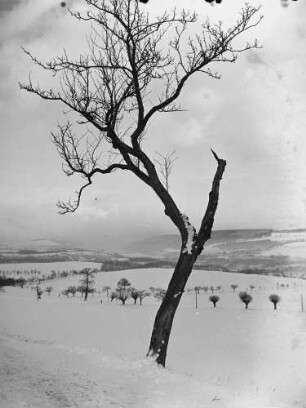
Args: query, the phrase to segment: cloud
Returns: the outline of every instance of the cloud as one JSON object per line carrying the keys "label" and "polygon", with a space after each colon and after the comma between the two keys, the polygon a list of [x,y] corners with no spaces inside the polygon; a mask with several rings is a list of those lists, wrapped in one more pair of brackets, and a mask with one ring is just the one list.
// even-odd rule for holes
{"label": "cloud", "polygon": [[[61,7],[59,0],[20,0],[13,2],[14,7],[8,10],[0,16],[0,46],[3,46],[7,41],[11,41],[15,37],[21,39],[24,43],[34,39],[42,37],[47,31],[53,31],[53,35],[57,36],[57,26],[61,25],[63,18],[68,16],[68,7]],[[78,1],[77,0],[70,0],[69,6],[71,6]]]}
{"label": "cloud", "polygon": [[1,16],[1,15],[10,11],[14,9],[16,5],[17,5],[23,1],[21,0],[1,0],[0,5],[0,18]]}
{"label": "cloud", "polygon": [[191,147],[197,145],[201,143],[205,137],[205,134],[203,126],[203,122],[199,122],[196,118],[191,118],[182,126],[176,136],[176,143],[183,147]]}
{"label": "cloud", "polygon": [[80,217],[84,219],[102,219],[110,217],[110,216],[114,218],[117,217],[119,212],[118,207],[114,202],[112,205],[108,206],[101,206],[101,204],[90,205],[82,204],[78,210],[78,217]]}
{"label": "cloud", "polygon": [[[298,81],[302,77],[301,50],[306,36],[301,24],[302,13],[297,13],[300,1],[285,11],[274,1],[263,3],[265,19],[252,33],[250,40],[256,36],[264,46],[263,50],[252,51],[239,57],[236,64],[221,64],[217,67],[223,78],[219,81],[199,75],[189,82],[182,93],[182,105],[189,111],[172,114],[159,114],[153,122],[144,143],[153,156],[156,150],[165,153],[176,150],[178,157],[169,181],[179,205],[196,219],[201,216],[203,199],[209,191],[216,163],[208,149],[213,148],[228,161],[217,220],[219,228],[226,227],[233,228],[245,225],[256,227],[260,219],[263,226],[272,225],[275,220],[280,227],[288,225],[284,214],[289,213],[299,227],[301,196],[297,181],[290,187],[292,180],[298,180],[302,167],[301,118],[304,114],[301,108],[305,94]],[[50,131],[61,118],[62,105],[43,101],[18,89],[17,80],[26,81],[28,72],[33,71],[33,80],[41,80],[42,75],[19,49],[23,45],[43,60],[59,54],[64,46],[73,57],[82,52],[87,26],[74,21],[60,5],[60,0],[35,0],[9,1],[15,7],[11,12],[7,7],[7,2],[0,1],[0,108],[1,135],[0,164],[0,179],[3,203],[8,207],[16,203],[12,211],[4,210],[5,234],[18,235],[37,234],[45,236],[49,233],[69,236],[95,239],[103,232],[135,231],[140,225],[150,230],[172,226],[163,213],[164,208],[150,189],[125,171],[94,179],[95,190],[88,189],[79,211],[72,216],[61,217],[56,214],[55,201],[69,197],[82,181],[77,178],[65,178],[61,172],[61,162],[48,137]],[[212,11],[216,20],[221,17],[219,13],[227,12],[232,22],[236,19],[231,7],[241,7],[224,2],[224,7],[204,8],[206,14]],[[148,7],[163,7],[152,0]],[[203,13],[203,0],[195,2]],[[46,87],[52,86],[52,82],[46,79]],[[180,0],[181,5],[186,5],[187,1]],[[282,73],[282,82],[277,76]],[[284,218],[283,226],[279,214]]]}

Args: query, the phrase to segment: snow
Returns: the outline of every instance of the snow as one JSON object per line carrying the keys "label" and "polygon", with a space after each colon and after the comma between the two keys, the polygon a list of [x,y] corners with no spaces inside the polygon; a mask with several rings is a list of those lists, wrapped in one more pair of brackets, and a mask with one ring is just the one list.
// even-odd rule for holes
{"label": "snow", "polygon": [[42,273],[47,275],[51,273],[51,271],[65,271],[80,270],[88,267],[96,269],[100,269],[102,263],[97,263],[85,261],[66,261],[62,262],[57,262],[35,263],[4,263],[0,264],[0,271],[26,271],[37,270],[42,272]]}
{"label": "snow", "polygon": [[[154,297],[145,298],[142,306],[134,306],[132,300],[123,307],[118,303],[107,302],[105,293],[89,297],[87,303],[78,298],[70,299],[58,296],[58,292],[79,280],[78,276],[47,282],[46,286],[52,285],[55,289],[50,296],[44,294],[41,300],[37,302],[35,292],[29,289],[6,288],[4,293],[0,293],[0,334],[0,408],[59,408],[63,407],[92,408],[256,408],[302,408],[306,407],[305,390],[305,312],[301,312],[301,294],[306,304],[306,283],[298,279],[216,272],[193,271],[188,287],[222,285],[218,306],[214,309],[208,299],[209,294],[198,294],[198,309],[195,309],[195,292],[184,293],[174,322],[168,350],[167,369],[163,370],[144,357],[147,351],[154,319],[159,303]],[[166,287],[171,274],[170,270],[160,269],[97,273],[95,287],[100,291],[105,284],[114,288],[119,279],[125,277],[137,288]],[[246,311],[236,292],[247,289],[250,284],[256,286],[252,292],[253,300]],[[281,301],[276,312],[267,297],[272,293],[279,293]],[[240,286],[234,294],[230,287],[234,282]]]}
{"label": "snow", "polygon": [[192,252],[192,247],[194,242],[195,234],[195,229],[190,222],[187,216],[183,214],[182,217],[186,228],[188,233],[188,238],[184,249],[183,252],[187,252],[189,254],[193,253]]}

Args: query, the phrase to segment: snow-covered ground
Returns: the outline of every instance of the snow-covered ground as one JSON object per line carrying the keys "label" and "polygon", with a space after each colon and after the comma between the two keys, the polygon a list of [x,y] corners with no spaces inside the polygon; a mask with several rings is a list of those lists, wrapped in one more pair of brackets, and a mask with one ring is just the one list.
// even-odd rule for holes
{"label": "snow-covered ground", "polygon": [[[154,319],[159,303],[154,298],[145,298],[142,306],[135,306],[130,302],[123,306],[118,303],[107,302],[105,293],[92,296],[85,303],[79,298],[70,299],[57,295],[61,290],[79,281],[78,275],[46,283],[55,287],[50,296],[45,293],[40,301],[36,301],[35,292],[29,289],[6,288],[0,297],[0,408],[98,407],[103,408],[253,408],[306,408],[305,387],[306,372],[305,367],[305,307],[302,313],[302,296],[306,304],[306,283],[296,279],[217,272],[194,271],[188,284],[190,288],[196,285],[215,286],[222,285],[218,306],[214,309],[208,299],[209,294],[201,293],[198,297],[198,309],[195,308],[195,292],[185,293],[175,319],[168,350],[167,369],[163,370],[145,358]],[[137,288],[146,289],[152,286],[166,287],[171,271],[162,269],[114,272],[101,272],[96,275],[95,289],[101,290],[103,286],[110,285],[113,289],[120,278],[125,277]],[[236,292],[247,289],[250,285],[256,286],[252,292],[253,300],[247,311],[239,300]],[[272,293],[277,293],[282,297],[278,309],[274,311],[267,297]],[[231,283],[240,286],[234,294],[230,287]]]}

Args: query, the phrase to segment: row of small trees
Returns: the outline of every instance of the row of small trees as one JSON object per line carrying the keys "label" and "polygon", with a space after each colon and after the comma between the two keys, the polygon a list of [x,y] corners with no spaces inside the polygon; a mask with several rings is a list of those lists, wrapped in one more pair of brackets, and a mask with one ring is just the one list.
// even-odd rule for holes
{"label": "row of small trees", "polygon": [[[189,291],[191,291],[195,290],[199,295],[200,291],[203,291],[205,293],[211,292],[212,294],[216,292],[220,292],[223,291],[223,286],[219,285],[217,286],[195,286],[194,289],[189,289]],[[237,285],[239,284],[231,284],[230,287],[233,293],[235,293],[239,286]],[[284,288],[288,288],[289,286],[289,284],[281,284],[277,283],[277,289]],[[256,286],[252,284],[248,286],[250,290],[252,291],[257,288],[256,287]],[[261,289],[261,287],[258,288]]]}
{"label": "row of small trees", "polygon": [[95,292],[94,286],[95,280],[95,274],[96,270],[94,269],[88,268],[85,268],[79,272],[82,276],[82,277],[79,282],[78,286],[71,285],[67,288],[62,291],[61,294],[66,296],[69,297],[73,297],[78,293],[80,293],[83,298],[84,295],[84,301],[87,301],[88,297],[89,294]]}
{"label": "row of small trees", "polygon": [[122,302],[122,305],[125,305],[127,299],[132,298],[136,306],[138,299],[141,306],[142,302],[145,297],[152,296],[159,300],[163,300],[166,292],[165,289],[160,288],[150,287],[149,290],[139,289],[132,287],[131,283],[125,278],[123,278],[118,281],[116,289],[112,291],[110,286],[106,286],[101,290],[107,293],[107,297],[111,302],[114,300],[118,300]]}
{"label": "row of small trees", "polygon": [[[244,291],[239,293],[239,297],[241,301],[245,304],[245,308],[248,309],[249,302],[250,303],[251,303],[253,299],[251,295],[248,292]],[[281,299],[279,295],[275,294],[271,294],[269,297],[269,299],[272,303],[274,307],[274,311],[275,310],[277,309],[277,305],[280,301]],[[215,308],[217,304],[220,299],[219,296],[215,295],[211,295],[209,298],[209,299],[213,304],[213,305]]]}

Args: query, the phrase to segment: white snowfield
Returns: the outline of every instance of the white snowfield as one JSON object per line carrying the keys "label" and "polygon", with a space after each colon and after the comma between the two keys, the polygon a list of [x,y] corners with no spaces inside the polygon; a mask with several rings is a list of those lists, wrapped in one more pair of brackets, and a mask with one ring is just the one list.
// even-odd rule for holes
{"label": "white snowfield", "polygon": [[[76,284],[81,277],[75,276],[45,283],[55,288],[49,297],[45,292],[42,299],[37,302],[35,291],[29,289],[7,288],[0,295],[0,408],[9,408],[202,408],[306,408],[305,387],[305,353],[306,291],[305,282],[296,279],[214,272],[194,271],[188,284],[189,289],[197,285],[208,287],[222,285],[219,301],[215,309],[208,299],[210,294],[200,293],[197,298],[198,308],[195,308],[195,291],[185,293],[175,319],[168,349],[167,369],[160,368],[145,357],[149,342],[154,319],[159,303],[156,299],[150,297],[143,299],[143,305],[134,306],[131,299],[125,306],[115,302],[107,302],[106,293],[91,295],[86,303],[78,297],[70,299],[57,294],[71,284]],[[119,279],[125,277],[138,289],[146,289],[152,286],[165,288],[172,271],[163,269],[118,271],[97,273],[95,287],[99,291],[108,284],[114,289]],[[246,311],[238,296],[238,291],[248,289],[250,284],[256,287],[248,292],[254,297]],[[271,293],[279,293],[281,301],[276,312],[268,298]],[[230,284],[237,284],[238,288],[234,294]],[[305,307],[302,313],[302,299]]]}

